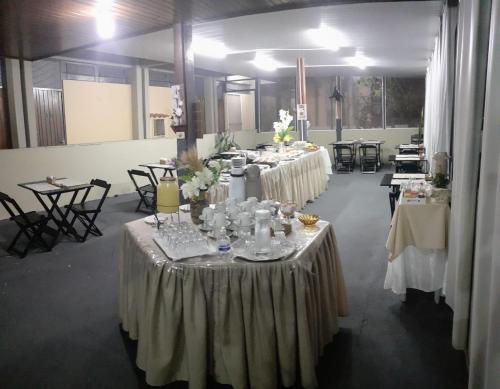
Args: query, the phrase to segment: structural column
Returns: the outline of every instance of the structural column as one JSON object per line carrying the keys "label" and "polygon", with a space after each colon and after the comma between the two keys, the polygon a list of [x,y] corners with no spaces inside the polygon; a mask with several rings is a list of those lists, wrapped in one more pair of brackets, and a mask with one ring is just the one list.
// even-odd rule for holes
{"label": "structural column", "polygon": [[10,131],[13,148],[35,147],[38,145],[34,98],[33,93],[32,70],[32,63],[28,61],[22,61],[15,59],[5,58],[5,64],[7,91],[9,111]]}
{"label": "structural column", "polygon": [[192,49],[192,24],[182,21],[174,24],[174,58],[175,84],[180,85],[183,94],[182,99],[183,107],[181,107],[184,115],[183,119],[184,125],[177,128],[177,132],[184,132],[184,140],[182,136],[178,137],[178,154],[190,147],[196,146],[196,129],[194,125],[193,109],[195,100],[194,55]]}
{"label": "structural column", "polygon": [[132,67],[130,71],[131,72],[132,106],[133,134],[133,139],[143,139],[145,136],[145,131],[148,127],[145,127],[145,120],[146,116],[150,114],[144,111],[144,88],[143,75],[141,66],[135,65],[137,66]]}
{"label": "structural column", "polygon": [[296,77],[296,91],[297,113],[297,130],[299,137],[300,141],[306,141],[308,136],[307,133],[307,113],[306,90],[306,83],[304,61],[303,57],[297,58]]}

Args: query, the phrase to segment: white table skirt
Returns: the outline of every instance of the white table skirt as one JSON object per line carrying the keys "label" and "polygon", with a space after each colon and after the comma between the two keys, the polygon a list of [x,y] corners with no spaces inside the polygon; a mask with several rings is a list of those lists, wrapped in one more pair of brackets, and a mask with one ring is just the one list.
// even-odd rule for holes
{"label": "white table skirt", "polygon": [[331,341],[338,328],[337,316],[346,314],[346,297],[343,276],[333,228],[328,222],[319,221],[317,230],[312,235],[296,222],[290,239],[303,243],[301,249],[287,260],[264,263],[250,263],[243,261],[222,261],[208,257],[177,262],[170,262],[152,240],[152,229],[140,219],[125,225],[119,256],[119,311],[123,327],[132,339],[138,339],[137,366],[146,372],[146,383],[157,386],[180,380],[189,381],[189,388],[205,389],[209,373],[218,382],[231,385],[236,389],[275,389],[279,382],[288,387],[298,382],[304,388],[315,388],[317,384],[315,368],[325,345]]}
{"label": "white table skirt", "polygon": [[[269,199],[284,202],[292,199],[297,205],[297,209],[301,209],[305,206],[307,202],[316,198],[327,189],[329,177],[332,173],[331,163],[328,151],[322,147],[318,151],[305,153],[301,157],[294,161],[282,163],[273,168],[261,171],[262,199]],[[208,198],[210,203],[215,203],[223,201],[229,196],[229,183],[221,183],[211,187],[208,193]]]}
{"label": "white table skirt", "polygon": [[418,249],[413,246],[407,246],[401,254],[392,261],[388,262],[388,266],[384,286],[385,289],[390,289],[397,294],[405,294],[407,288],[412,288],[427,292],[433,292],[438,290],[444,288],[444,284],[447,259],[447,249]]}

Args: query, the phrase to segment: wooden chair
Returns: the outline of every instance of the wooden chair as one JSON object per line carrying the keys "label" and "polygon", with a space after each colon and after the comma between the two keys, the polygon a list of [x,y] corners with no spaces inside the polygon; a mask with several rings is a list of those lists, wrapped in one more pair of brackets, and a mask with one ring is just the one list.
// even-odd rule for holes
{"label": "wooden chair", "polygon": [[106,198],[111,187],[106,181],[98,179],[94,179],[89,183],[95,187],[103,188],[102,194],[96,206],[89,205],[86,201],[91,189],[90,187],[86,190],[80,203],[71,206],[70,209],[73,213],[73,217],[70,224],[74,229],[74,223],[78,220],[84,226],[85,230],[84,234],[82,236],[76,235],[77,239],[82,242],[86,240],[89,234],[92,234],[96,236],[101,236],[103,235],[95,223],[96,220],[101,211],[102,206]]}
{"label": "wooden chair", "polygon": [[[47,225],[48,219],[42,214],[33,211],[25,213],[15,200],[6,194],[1,192],[0,193],[0,202],[6,210],[10,216],[10,220],[14,221],[18,227],[19,231],[14,238],[8,247],[6,252],[11,252],[16,254],[23,258],[25,257],[32,246],[37,245],[42,247],[49,251],[50,251],[57,236],[57,231]],[[15,247],[19,239],[22,235],[27,236],[28,242],[23,250],[17,250]],[[43,237],[44,234],[49,234],[52,238],[52,242],[49,244]]]}
{"label": "wooden chair", "polygon": [[[153,212],[155,207],[156,187],[152,177],[149,173],[139,170],[132,169],[127,171],[140,197],[140,199],[135,211],[137,212],[140,211],[149,213]],[[138,184],[138,180],[150,182],[142,186]],[[141,207],[144,205],[145,209]]]}

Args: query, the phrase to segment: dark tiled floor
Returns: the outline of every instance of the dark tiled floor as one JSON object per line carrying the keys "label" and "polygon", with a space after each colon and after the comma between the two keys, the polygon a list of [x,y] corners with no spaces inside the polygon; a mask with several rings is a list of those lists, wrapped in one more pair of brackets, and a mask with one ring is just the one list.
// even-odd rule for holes
{"label": "dark tiled floor", "polygon": [[[91,238],[85,243],[63,241],[49,253],[32,254],[22,260],[9,256],[0,249],[0,388],[147,388],[142,373],[135,368],[135,345],[120,331],[117,313],[117,276],[116,255],[122,224],[142,216],[133,212],[136,202],[134,195],[108,199],[99,221],[105,236],[101,238]],[[337,236],[348,292],[350,316],[341,320],[341,331],[326,349],[318,369],[321,388],[450,389],[467,387],[464,354],[451,348],[451,310],[442,302],[436,305],[431,294],[415,292],[409,294],[407,303],[401,303],[396,295],[382,289],[386,266],[385,242],[388,230],[389,212],[387,189],[377,186],[383,174],[363,175],[357,173],[346,175],[334,175],[328,191],[307,208],[333,223]],[[15,231],[9,223],[0,221],[0,246],[5,247]],[[186,388],[185,382],[168,386]]]}

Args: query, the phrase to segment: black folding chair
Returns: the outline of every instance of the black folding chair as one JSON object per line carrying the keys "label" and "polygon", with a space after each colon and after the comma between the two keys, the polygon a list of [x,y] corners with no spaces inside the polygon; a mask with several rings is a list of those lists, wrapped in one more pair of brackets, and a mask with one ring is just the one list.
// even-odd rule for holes
{"label": "black folding chair", "polygon": [[352,147],[348,145],[334,145],[333,149],[334,151],[334,158],[335,168],[337,172],[352,172],[354,168],[355,160],[355,156]]}
{"label": "black folding chair", "polygon": [[377,171],[378,159],[378,150],[376,145],[362,144],[359,149],[360,149],[359,156],[361,172],[364,173],[374,173]]}
{"label": "black folding chair", "polygon": [[87,188],[81,201],[79,204],[75,204],[69,207],[73,213],[73,217],[70,223],[72,228],[78,219],[85,229],[85,233],[81,236],[77,234],[75,229],[75,235],[79,241],[84,242],[90,233],[96,236],[101,236],[103,235],[95,223],[96,220],[101,211],[102,206],[111,187],[106,181],[98,179],[93,179],[90,183],[94,188],[98,187],[103,189],[102,195],[96,206],[89,205],[86,201],[92,187]]}
{"label": "black folding chair", "polygon": [[389,192],[389,199],[391,214],[391,219],[393,215],[395,210],[396,203],[399,197],[400,193],[400,192],[398,189],[397,191],[393,191]]}
{"label": "black folding chair", "polygon": [[[33,211],[25,213],[14,199],[4,193],[0,192],[0,202],[6,210],[10,216],[10,220],[14,221],[19,228],[19,231],[16,235],[7,249],[7,252],[12,252],[18,255],[22,258],[26,256],[30,248],[35,245],[41,246],[50,252],[52,245],[47,243],[43,237],[43,234],[49,234],[52,238],[52,244],[57,236],[57,231],[47,225],[48,219],[43,215]],[[28,238],[28,242],[23,250],[19,250],[15,249],[15,246],[22,234]]]}
{"label": "black folding chair", "polygon": [[[127,171],[140,197],[140,199],[135,211],[141,211],[149,213],[153,212],[155,207],[156,187],[152,177],[149,173],[139,170],[132,169]],[[138,184],[138,180],[149,182],[150,183],[142,186]],[[141,209],[142,205],[147,209]]]}

